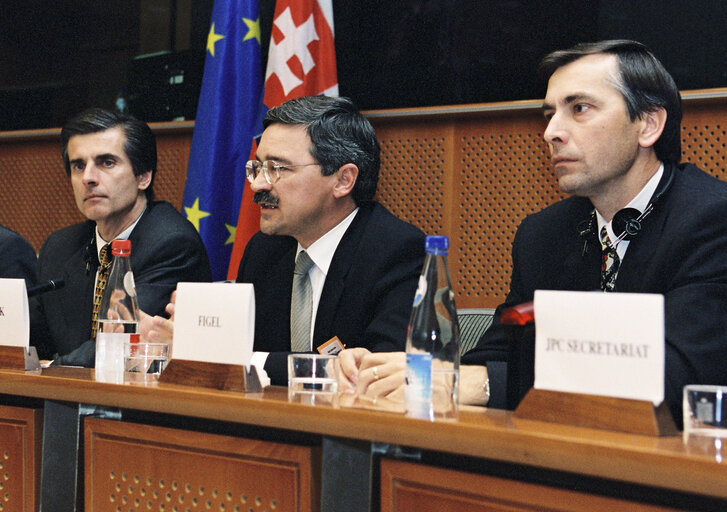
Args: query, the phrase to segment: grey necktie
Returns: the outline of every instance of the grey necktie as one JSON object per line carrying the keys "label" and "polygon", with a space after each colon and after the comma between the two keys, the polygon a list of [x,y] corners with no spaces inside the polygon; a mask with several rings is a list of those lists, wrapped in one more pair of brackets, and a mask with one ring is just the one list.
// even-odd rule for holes
{"label": "grey necktie", "polygon": [[291,350],[294,352],[308,352],[310,349],[310,339],[312,308],[312,290],[310,280],[308,273],[310,269],[314,264],[307,252],[301,251],[296,259],[296,263],[294,272],[291,305],[290,327],[291,333]]}

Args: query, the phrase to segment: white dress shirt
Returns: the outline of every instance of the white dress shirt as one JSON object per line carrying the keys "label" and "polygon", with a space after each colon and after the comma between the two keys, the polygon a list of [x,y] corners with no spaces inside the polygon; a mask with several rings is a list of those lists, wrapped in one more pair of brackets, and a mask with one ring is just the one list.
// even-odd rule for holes
{"label": "white dress shirt", "polygon": [[[633,208],[643,213],[657,188],[664,171],[663,162],[657,171],[642,189],[626,206],[626,208]],[[602,215],[596,210],[598,229],[597,233],[600,241],[600,233],[603,225],[606,225],[609,238],[612,242],[621,234],[615,234],[613,230],[612,222],[606,222]],[[622,262],[629,244],[629,241],[624,239],[616,247],[619,258]]]}
{"label": "white dress shirt", "polygon": [[[296,257],[301,251],[306,250],[313,263],[309,271],[309,277],[311,282],[312,300],[312,311],[310,339],[311,343],[310,349],[313,350],[312,343],[318,307],[326,277],[336,250],[341,240],[358,212],[359,208],[358,207],[337,225],[305,249],[298,243]],[[269,352],[252,352],[251,364],[260,368],[264,366]]]}

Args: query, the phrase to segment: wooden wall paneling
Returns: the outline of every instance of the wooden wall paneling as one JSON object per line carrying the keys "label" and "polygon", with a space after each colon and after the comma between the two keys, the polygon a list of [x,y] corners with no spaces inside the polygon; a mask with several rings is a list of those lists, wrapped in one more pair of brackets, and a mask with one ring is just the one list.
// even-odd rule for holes
{"label": "wooden wall paneling", "polygon": [[[154,123],[150,125],[154,131],[157,138],[158,163],[154,186],[155,199],[168,201],[179,211],[183,213],[182,203],[193,130],[193,121],[174,123]],[[244,168],[239,171],[244,174]],[[221,187],[226,185],[220,183]]]}
{"label": "wooden wall paneling", "polygon": [[563,197],[557,189],[549,169],[546,145],[542,140],[543,121],[539,113],[529,109],[505,113],[497,112],[458,123],[456,146],[458,150],[454,172],[459,177],[454,181],[458,186],[456,207],[461,221],[453,232],[461,248],[458,261],[454,262],[453,279],[459,284],[458,299],[463,307],[495,307],[503,301],[509,289],[511,269],[511,245],[516,229],[526,215],[539,210]]}
{"label": "wooden wall paneling", "polygon": [[388,459],[381,459],[381,512],[439,512],[443,511],[474,512],[533,512],[537,511],[562,512],[610,512],[618,510],[627,510],[635,512],[673,512],[677,509],[630,502],[625,500],[546,486],[440,468]]}
{"label": "wooden wall paneling", "polygon": [[523,217],[562,198],[550,171],[546,145],[542,138],[544,122],[536,103],[525,108],[492,111],[435,117],[424,115],[371,117],[382,147],[382,169],[377,199],[397,215],[419,227],[428,234],[445,234],[450,236],[449,262],[459,308],[494,307],[503,301],[509,288],[511,265],[510,247],[515,232]]}
{"label": "wooden wall paneling", "polygon": [[6,406],[0,406],[0,512],[29,512],[38,510],[40,486],[40,474],[42,431],[42,410],[29,408]]}
{"label": "wooden wall paneling", "polygon": [[[504,299],[508,290],[511,270],[511,242],[518,225],[524,216],[562,198],[552,173],[542,135],[545,125],[537,101],[498,104],[368,112],[382,146],[382,167],[377,198],[395,214],[419,227],[427,234],[444,234],[450,236],[451,248],[449,260],[459,308],[495,307]],[[0,133],[0,176],[5,180],[0,192],[0,223],[22,233],[38,251],[49,233],[83,219],[75,206],[70,185],[63,169],[59,148],[59,129]],[[727,181],[727,91],[722,90],[684,92],[684,115],[682,124],[683,160],[692,162]],[[155,123],[151,125],[157,136],[159,160],[155,189],[157,199],[166,200],[183,212],[182,198],[194,122],[186,121],[177,123]]]}
{"label": "wooden wall paneling", "polygon": [[387,120],[374,124],[382,149],[382,162],[378,190],[376,198],[394,214],[418,227],[427,234],[448,234],[448,221],[447,198],[452,195],[447,186],[451,179],[452,149],[451,123],[446,121],[409,122],[405,123],[397,121],[391,122]]}
{"label": "wooden wall paneling", "polygon": [[722,180],[727,180],[727,109],[722,101],[714,99],[707,99],[691,102],[685,106],[681,128],[682,140],[682,161],[692,163]]}
{"label": "wooden wall paneling", "polygon": [[0,136],[0,176],[3,182],[0,188],[0,224],[18,232],[26,238],[38,252],[48,234],[62,227],[79,221],[83,218],[76,207],[69,181],[63,167],[59,141],[60,129],[28,132],[16,132]]}
{"label": "wooden wall paneling", "polygon": [[87,510],[133,511],[146,510],[181,512],[208,510],[223,512],[258,512],[317,511],[320,503],[320,448],[277,443],[94,418],[87,418],[84,425],[84,446],[85,502]]}

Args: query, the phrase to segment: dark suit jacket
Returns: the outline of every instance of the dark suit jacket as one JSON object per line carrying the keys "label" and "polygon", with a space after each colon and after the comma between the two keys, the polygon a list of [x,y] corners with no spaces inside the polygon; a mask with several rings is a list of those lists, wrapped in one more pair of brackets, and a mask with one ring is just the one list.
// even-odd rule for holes
{"label": "dark suit jacket", "polygon": [[[665,298],[666,358],[665,399],[679,425],[681,421],[682,387],[691,383],[727,384],[725,365],[727,358],[727,310],[727,183],[717,180],[689,164],[677,166],[666,164],[663,181],[673,172],[674,181],[655,206],[653,212],[642,221],[642,230],[630,243],[617,275],[616,292],[661,293]],[[594,230],[588,234],[587,253],[583,253],[585,240],[578,232],[594,208],[586,198],[570,197],[526,218],[518,229],[513,245],[513,269],[511,287],[505,304],[498,308],[493,328],[484,335],[476,350],[462,358],[464,363],[484,363],[508,358],[508,334],[498,322],[501,308],[532,300],[536,289],[588,291],[600,288],[600,244]],[[491,386],[495,403],[502,403],[504,390]],[[522,368],[521,361],[509,361],[510,370]],[[525,343],[532,345],[532,328]]]}
{"label": "dark suit jacket", "polygon": [[[399,351],[404,349],[407,327],[413,299],[424,258],[424,234],[415,227],[396,218],[378,203],[360,207],[359,211],[338,245],[325,281],[316,316],[313,340],[313,348],[336,336],[348,347],[365,347],[372,351]],[[287,385],[287,355],[290,351],[290,311],[296,240],[286,236],[271,236],[257,232],[248,244],[240,264],[237,281],[253,283],[255,291],[255,331],[254,350],[270,352],[265,367],[273,384]]]}
{"label": "dark suit jacket", "polygon": [[37,272],[37,257],[34,249],[24,238],[17,233],[7,228],[0,226],[0,278],[22,278],[26,280],[26,286],[30,286],[36,282]]}
{"label": "dark suit jacket", "polygon": [[[64,288],[41,295],[31,300],[31,344],[37,347],[41,358],[51,358],[56,354],[61,355],[57,363],[90,366],[94,365],[95,343],[90,341],[92,308],[96,271],[99,265],[95,240],[95,222],[87,221],[63,229],[51,234],[42,246],[39,257],[39,280],[60,278],[65,280]],[[179,281],[211,281],[211,274],[207,254],[200,237],[192,225],[167,202],[150,202],[129,238],[132,245],[130,265],[134,274],[140,309],[151,315],[162,314],[171,294]]]}

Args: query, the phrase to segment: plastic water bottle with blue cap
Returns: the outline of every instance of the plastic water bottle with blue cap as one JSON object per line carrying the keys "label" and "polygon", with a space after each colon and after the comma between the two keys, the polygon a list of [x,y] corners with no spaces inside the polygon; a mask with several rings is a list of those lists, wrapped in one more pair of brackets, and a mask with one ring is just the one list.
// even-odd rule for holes
{"label": "plastic water bottle with blue cap", "polygon": [[407,363],[405,397],[407,416],[430,420],[439,419],[456,419],[458,412],[458,392],[460,349],[460,335],[455,303],[447,261],[449,239],[445,236],[427,236],[425,243],[426,257],[415,296],[407,333],[406,350]]}

